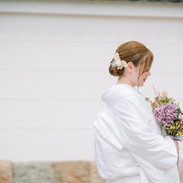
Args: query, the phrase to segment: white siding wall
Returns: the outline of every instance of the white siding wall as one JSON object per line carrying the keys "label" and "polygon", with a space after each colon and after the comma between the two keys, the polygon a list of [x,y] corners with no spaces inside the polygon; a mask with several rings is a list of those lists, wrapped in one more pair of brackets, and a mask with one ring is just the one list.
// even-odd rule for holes
{"label": "white siding wall", "polygon": [[14,161],[41,160],[94,160],[94,154],[92,124],[96,114],[105,106],[102,102],[100,98],[105,89],[116,83],[116,79],[108,74],[108,66],[117,46],[125,41],[136,40],[141,42],[151,49],[155,56],[151,76],[141,91],[146,95],[153,96],[153,83],[158,89],[165,90],[172,96],[179,99],[183,99],[182,93],[183,63],[182,55],[183,49],[183,5],[174,3],[117,2],[91,1],[21,1],[0,1],[0,148],[0,159],[10,159]]}

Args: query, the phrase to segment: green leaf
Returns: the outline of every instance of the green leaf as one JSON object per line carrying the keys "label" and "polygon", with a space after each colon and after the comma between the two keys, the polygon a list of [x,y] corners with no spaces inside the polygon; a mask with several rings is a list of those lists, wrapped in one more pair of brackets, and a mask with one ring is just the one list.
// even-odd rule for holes
{"label": "green leaf", "polygon": [[180,112],[180,108],[178,108],[177,111],[177,119],[179,116]]}

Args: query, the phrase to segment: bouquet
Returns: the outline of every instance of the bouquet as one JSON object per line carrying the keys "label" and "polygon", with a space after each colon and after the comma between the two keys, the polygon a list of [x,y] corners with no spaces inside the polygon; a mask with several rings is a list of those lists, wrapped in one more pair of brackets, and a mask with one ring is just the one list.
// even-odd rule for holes
{"label": "bouquet", "polygon": [[170,135],[172,139],[179,141],[183,141],[183,112],[180,107],[180,103],[175,100],[174,98],[168,97],[167,93],[165,92],[160,93],[159,91],[157,96],[157,91],[156,94],[155,100],[153,103],[149,98],[145,98],[151,103],[151,105],[157,124],[161,126],[163,135]]}

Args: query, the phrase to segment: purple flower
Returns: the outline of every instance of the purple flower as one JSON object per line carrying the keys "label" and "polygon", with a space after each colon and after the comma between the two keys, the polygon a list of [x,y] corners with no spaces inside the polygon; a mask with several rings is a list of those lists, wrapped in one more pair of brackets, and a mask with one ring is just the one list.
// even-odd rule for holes
{"label": "purple flower", "polygon": [[183,125],[183,115],[181,111],[178,118],[180,120],[180,124]]}
{"label": "purple flower", "polygon": [[166,126],[171,126],[171,125],[177,117],[177,110],[178,106],[175,104],[171,102],[167,103],[166,105],[162,105],[161,107],[155,109],[154,112],[155,118],[158,124],[160,124]]}

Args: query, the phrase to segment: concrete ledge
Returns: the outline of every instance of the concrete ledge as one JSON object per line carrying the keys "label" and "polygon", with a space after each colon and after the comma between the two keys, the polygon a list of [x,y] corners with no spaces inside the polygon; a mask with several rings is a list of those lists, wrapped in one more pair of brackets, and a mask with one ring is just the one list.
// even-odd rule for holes
{"label": "concrete ledge", "polygon": [[[96,164],[94,161],[76,161],[54,162],[12,162],[9,160],[0,160],[0,183],[105,183],[105,181],[99,176]],[[179,166],[179,172],[181,180],[181,183],[183,183],[183,159],[181,159]]]}
{"label": "concrete ledge", "polygon": [[89,162],[85,161],[81,161],[73,162],[68,161],[66,162],[57,162],[53,164],[53,168],[55,173],[56,183],[89,183],[90,176],[89,175]]}
{"label": "concrete ledge", "polygon": [[90,162],[90,183],[105,183],[105,181],[99,176],[96,164],[95,162]]}
{"label": "concrete ledge", "polygon": [[21,163],[14,163],[13,170],[13,183],[53,183],[55,182],[53,169],[52,167],[52,163],[46,162],[25,162]]}
{"label": "concrete ledge", "polygon": [[8,160],[1,160],[0,163],[0,183],[12,183],[12,162]]}

